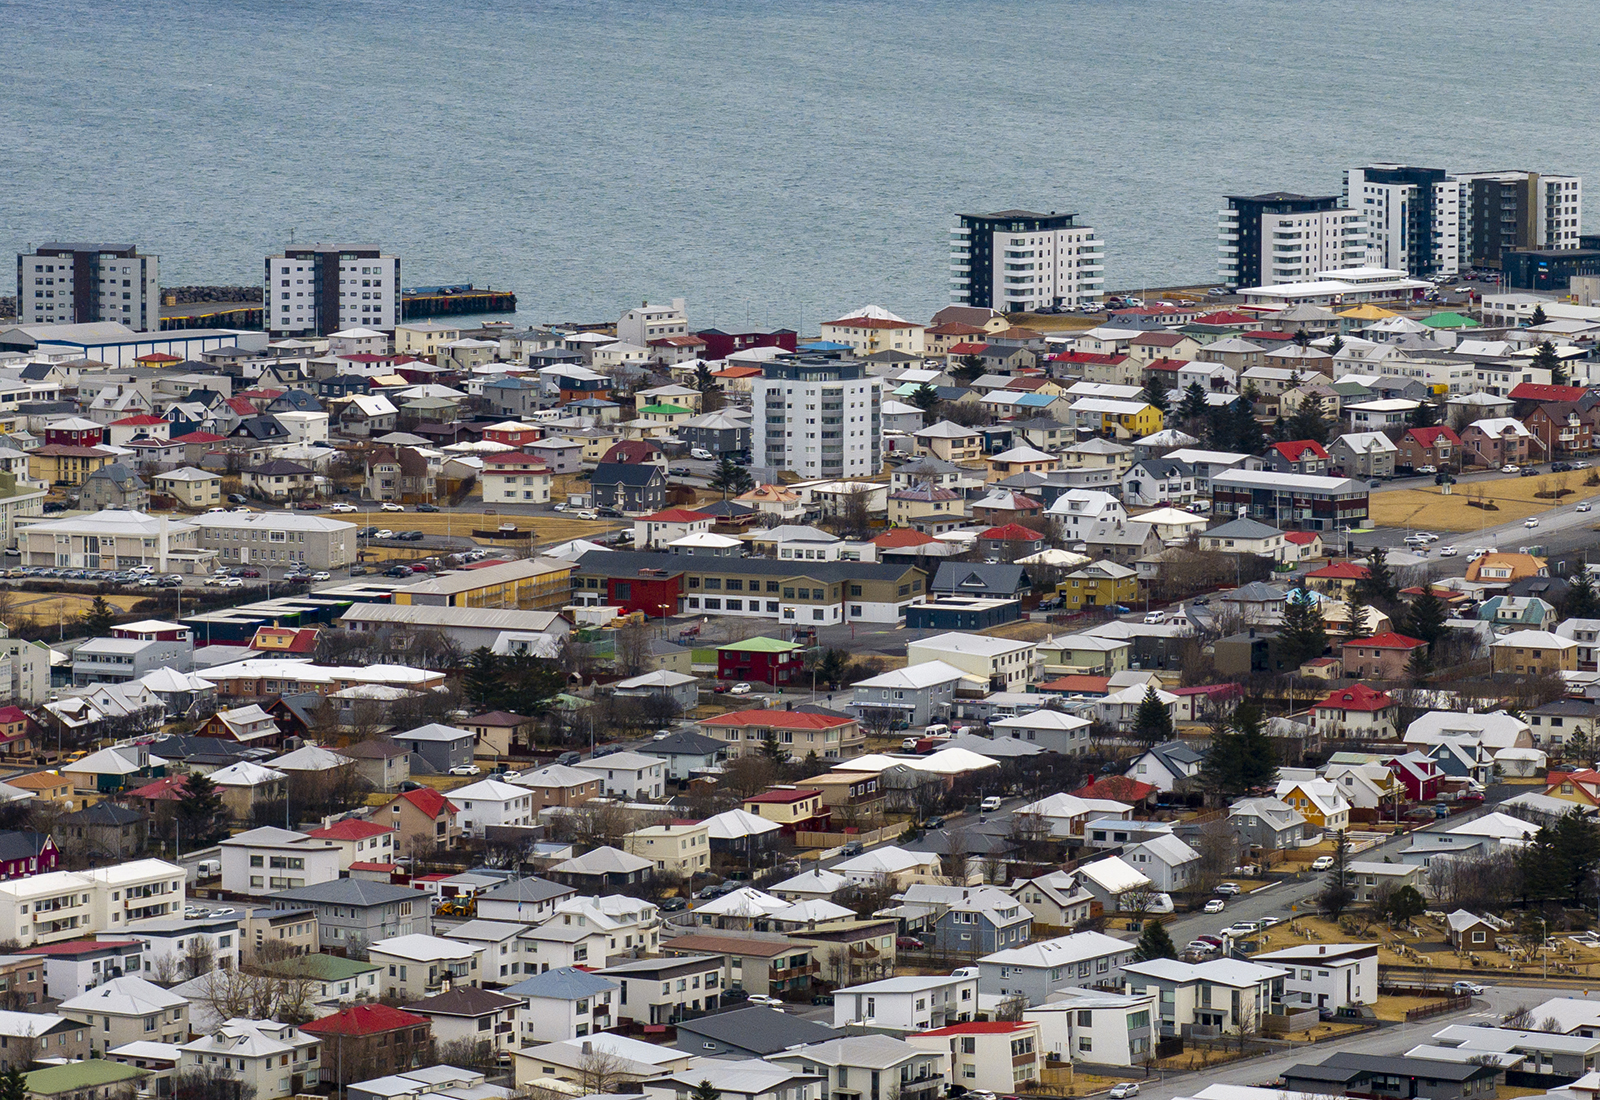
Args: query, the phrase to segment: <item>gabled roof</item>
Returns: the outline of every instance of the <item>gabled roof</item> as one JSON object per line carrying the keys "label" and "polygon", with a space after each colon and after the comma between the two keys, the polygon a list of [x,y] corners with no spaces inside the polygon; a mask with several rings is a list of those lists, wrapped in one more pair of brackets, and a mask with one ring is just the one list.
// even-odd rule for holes
{"label": "gabled roof", "polygon": [[1271,449],[1276,451],[1290,462],[1299,462],[1308,456],[1325,460],[1329,457],[1326,449],[1314,441],[1310,440],[1300,440],[1272,444]]}
{"label": "gabled roof", "polygon": [[1367,637],[1347,639],[1346,645],[1384,649],[1410,650],[1427,645],[1425,641],[1413,638],[1391,631]]}

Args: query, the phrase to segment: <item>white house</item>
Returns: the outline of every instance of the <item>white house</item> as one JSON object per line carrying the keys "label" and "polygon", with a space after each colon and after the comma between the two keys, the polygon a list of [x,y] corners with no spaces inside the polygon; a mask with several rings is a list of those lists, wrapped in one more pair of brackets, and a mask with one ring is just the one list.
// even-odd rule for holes
{"label": "white house", "polygon": [[932,661],[940,661],[988,683],[996,690],[1023,692],[1033,673],[1037,648],[1035,643],[971,634],[949,632],[907,643],[907,664],[913,666]]}
{"label": "white house", "polygon": [[1154,746],[1135,758],[1124,774],[1129,778],[1150,784],[1163,792],[1170,792],[1182,781],[1195,779],[1199,775],[1204,759],[1202,755],[1182,742],[1176,741]]}
{"label": "white house", "polygon": [[245,831],[219,844],[223,889],[237,894],[256,895],[332,881],[340,878],[342,849],[332,841],[315,839],[304,833],[268,826]]}
{"label": "white house", "polygon": [[1061,711],[1042,709],[1029,713],[991,721],[989,725],[995,738],[1011,738],[1037,744],[1047,751],[1065,755],[1080,755],[1088,753],[1090,721]]}
{"label": "white house", "polygon": [[1253,956],[1254,962],[1285,968],[1283,1000],[1286,1007],[1311,1007],[1334,1010],[1343,1007],[1375,1003],[1378,993],[1378,948],[1376,944],[1349,943],[1345,944],[1309,943]]}
{"label": "white house", "polygon": [[1125,848],[1123,859],[1148,878],[1158,892],[1172,892],[1188,889],[1198,872],[1200,858],[1198,852],[1174,835],[1162,835],[1149,838]]}
{"label": "white house", "polygon": [[900,888],[921,881],[938,881],[943,877],[940,857],[933,853],[908,851],[894,846],[886,846],[866,852],[835,865],[831,870],[856,884],[870,886],[887,881]]}
{"label": "white house", "polygon": [[484,779],[450,792],[450,800],[457,808],[456,820],[464,836],[480,838],[487,827],[500,825],[531,826],[533,822],[532,796],[527,788],[491,779]]}
{"label": "white house", "polygon": [[974,968],[964,967],[947,976],[903,976],[842,988],[835,992],[833,1026],[838,1028],[857,1023],[875,1030],[908,1033],[927,1030],[974,1019],[978,1008],[978,974]]}
{"label": "white house", "polygon": [[369,960],[383,968],[379,978],[381,995],[395,995],[406,1001],[419,1000],[443,991],[446,986],[478,985],[482,972],[480,947],[473,943],[424,934],[415,933],[376,941],[369,947]]}
{"label": "white house", "polygon": [[440,1045],[465,1044],[483,1056],[497,1056],[520,1045],[516,1024],[518,1010],[525,1006],[518,998],[481,988],[466,986],[450,988],[423,1000],[407,1004],[404,1010],[430,1018],[433,1036]]}
{"label": "white house", "polygon": [[1072,873],[1058,870],[1045,875],[1015,880],[1007,889],[1032,915],[1034,923],[1056,928],[1072,928],[1091,916],[1094,896],[1080,887]]}
{"label": "white house", "polygon": [[521,1006],[517,1011],[516,1035],[522,1045],[557,1041],[585,1036],[602,1031],[611,1025],[612,998],[620,988],[617,982],[574,967],[563,967],[539,973],[505,989],[505,995],[521,999]]}
{"label": "white house", "polygon": [[238,917],[187,919],[180,915],[128,923],[116,931],[98,933],[98,938],[105,940],[131,939],[146,945],[141,953],[143,977],[155,981],[166,980],[166,976],[186,977],[185,968],[194,959],[210,959],[217,969],[237,970],[241,955],[241,935]]}
{"label": "white house", "polygon": [[1083,988],[1064,988],[1053,993],[1045,1004],[1024,1009],[1023,1018],[1040,1025],[1042,1051],[1048,1057],[1054,1055],[1060,1060],[1131,1067],[1142,1064],[1150,1055],[1155,1014],[1155,996],[1150,994],[1123,994]]}
{"label": "white house", "polygon": [[663,797],[665,760],[636,752],[619,752],[573,764],[574,769],[593,773],[602,780],[602,792],[605,796],[650,801],[659,800]]}
{"label": "white house", "polygon": [[1007,1089],[1022,1090],[1038,1080],[1040,1057],[1040,1031],[1038,1023],[1023,1021],[992,1021],[960,1023],[910,1036],[908,1042],[923,1049],[949,1051],[952,1081],[973,1090],[995,1091]]}
{"label": "white house", "polygon": [[322,1038],[301,1032],[295,1025],[235,1018],[227,1021],[212,1033],[180,1046],[181,1055],[177,1068],[180,1073],[188,1071],[203,1072],[215,1069],[223,1058],[229,1060],[230,1077],[237,1080],[259,1100],[277,1100],[316,1088],[320,1078]]}

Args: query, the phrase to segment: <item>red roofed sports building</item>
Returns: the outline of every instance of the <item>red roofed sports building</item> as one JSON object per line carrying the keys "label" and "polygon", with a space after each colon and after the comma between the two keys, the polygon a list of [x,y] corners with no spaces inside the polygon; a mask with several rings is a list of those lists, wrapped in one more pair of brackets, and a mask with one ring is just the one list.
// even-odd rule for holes
{"label": "red roofed sports building", "polygon": [[1427,647],[1427,642],[1393,632],[1388,632],[1368,637],[1350,639],[1343,643],[1341,651],[1344,673],[1348,677],[1395,681],[1403,680],[1407,674],[1407,666],[1413,652]]}
{"label": "red roofed sports building", "polygon": [[1329,455],[1324,447],[1312,440],[1298,440],[1271,444],[1265,456],[1270,468],[1277,472],[1313,475],[1326,475],[1329,464]]}
{"label": "red roofed sports building", "polygon": [[1393,739],[1396,735],[1395,722],[1397,703],[1386,693],[1358,683],[1350,687],[1335,690],[1313,707],[1313,728],[1323,738]]}
{"label": "red roofed sports building", "polygon": [[700,725],[706,736],[727,743],[729,760],[759,752],[764,742],[770,737],[794,759],[802,760],[811,753],[824,760],[841,760],[861,755],[865,748],[865,736],[857,720],[853,716],[832,712],[818,713],[807,711],[752,709],[733,712],[701,721]]}

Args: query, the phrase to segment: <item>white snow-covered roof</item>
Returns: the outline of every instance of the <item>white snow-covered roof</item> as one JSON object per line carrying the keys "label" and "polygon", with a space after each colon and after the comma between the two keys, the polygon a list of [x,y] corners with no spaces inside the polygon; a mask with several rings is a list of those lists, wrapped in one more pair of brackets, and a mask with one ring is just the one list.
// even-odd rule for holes
{"label": "white snow-covered roof", "polygon": [[1093,883],[1110,894],[1116,895],[1131,889],[1149,887],[1152,881],[1120,857],[1112,856],[1082,866],[1077,869],[1077,874]]}
{"label": "white snow-covered roof", "polygon": [[710,838],[724,840],[740,839],[753,835],[763,835],[780,829],[780,824],[736,808],[715,815],[705,820]]}
{"label": "white snow-covered roof", "polygon": [[287,778],[286,773],[248,761],[242,761],[210,773],[209,779],[219,786],[252,787]]}

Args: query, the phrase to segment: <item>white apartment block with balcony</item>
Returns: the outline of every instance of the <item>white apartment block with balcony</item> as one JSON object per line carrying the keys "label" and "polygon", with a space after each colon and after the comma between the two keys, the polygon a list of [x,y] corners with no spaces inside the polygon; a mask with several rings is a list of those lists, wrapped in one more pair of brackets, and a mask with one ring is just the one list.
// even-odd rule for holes
{"label": "white apartment block with balcony", "polygon": [[160,330],[159,258],[140,254],[132,245],[49,243],[31,253],[18,254],[17,315],[20,324],[118,322],[137,332]]}
{"label": "white apartment block with balcony", "polygon": [[752,466],[790,470],[804,478],[836,479],[877,476],[881,467],[881,427],[882,379],[868,375],[860,362],[798,358],[763,363],[763,377],[752,380]]}
{"label": "white apartment block with balcony", "polygon": [[1263,215],[1261,227],[1262,245],[1261,265],[1262,286],[1309,281],[1320,271],[1363,267],[1366,263],[1369,237],[1366,218],[1362,213],[1345,208],[1331,210]]}
{"label": "white apartment block with balcony", "polygon": [[265,260],[265,326],[272,335],[325,335],[356,326],[378,329],[393,329],[399,321],[399,258],[368,245],[314,245],[290,248]]}
{"label": "white apartment block with balcony", "polygon": [[184,870],[161,860],[145,859],[85,872],[56,872],[0,883],[0,939],[13,941],[20,947],[54,943],[91,936],[98,931],[116,931],[133,921],[182,914],[185,904]]}
{"label": "white apartment block with balcony", "polygon": [[953,303],[998,309],[1006,312],[1027,311],[1058,304],[1079,305],[1098,300],[1104,289],[1104,244],[1094,228],[1075,224],[1075,215],[1043,214],[1026,211],[1005,211],[985,216],[960,215],[961,224],[951,229],[950,296]]}
{"label": "white apartment block with balcony", "polygon": [[1456,274],[1461,268],[1461,187],[1439,170],[1416,169],[1394,164],[1375,164],[1345,171],[1344,204],[1365,216],[1368,241],[1366,266],[1404,270],[1413,275]]}

